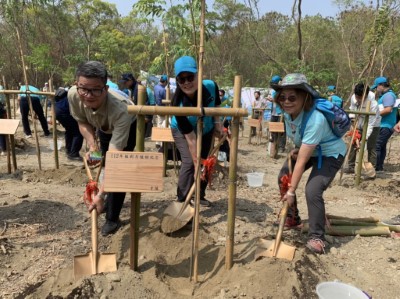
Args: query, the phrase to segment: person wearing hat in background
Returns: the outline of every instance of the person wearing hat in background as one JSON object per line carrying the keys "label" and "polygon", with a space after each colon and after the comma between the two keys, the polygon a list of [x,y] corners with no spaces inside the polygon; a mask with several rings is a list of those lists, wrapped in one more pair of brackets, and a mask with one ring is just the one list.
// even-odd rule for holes
{"label": "person wearing hat in background", "polygon": [[[68,96],[69,106],[71,114],[78,123],[80,132],[87,142],[89,149],[84,158],[91,164],[96,163],[95,157],[99,150],[104,158],[107,151],[133,151],[136,144],[136,116],[128,113],[127,105],[134,105],[127,96],[121,94],[107,86],[107,71],[105,65],[97,61],[88,61],[79,65],[76,71],[76,85],[70,88],[68,92]],[[99,192],[94,196],[93,205],[89,206],[89,211],[96,209],[98,213],[106,212],[106,221],[101,230],[101,235],[106,236],[116,232],[121,225],[119,217],[125,198],[125,193],[121,192],[113,192],[106,194],[104,191],[104,184],[100,184]],[[100,149],[97,144],[95,129],[97,129],[97,134],[100,141]],[[106,205],[103,203],[106,198]]]}
{"label": "person wearing hat in background", "polygon": [[383,167],[386,156],[386,151],[387,143],[394,131],[394,126],[396,125],[397,117],[397,113],[398,107],[395,106],[397,97],[391,88],[389,82],[386,77],[377,77],[374,82],[374,84],[371,88],[372,91],[376,89],[376,93],[379,97],[378,104],[381,120],[380,129],[376,144],[376,154],[377,156],[375,168],[376,171],[384,171]]}
{"label": "person wearing hat in background", "polygon": [[[271,117],[270,121],[273,122],[279,122],[282,114],[282,110],[278,104],[275,100],[276,91],[272,90],[271,92],[272,100]],[[286,144],[286,132],[281,133],[273,132],[270,135],[270,142],[273,143],[279,141],[278,147],[281,152],[285,152]],[[270,84],[277,84],[282,80],[280,76],[278,75],[273,75],[270,81]],[[275,157],[275,154],[271,154],[272,157]]]}
{"label": "person wearing hat in background", "polygon": [[[166,99],[166,87],[168,84],[168,79],[167,75],[162,75],[160,79],[158,84],[154,86],[154,92],[155,102],[156,106],[166,106],[161,101]],[[165,121],[166,117],[162,115],[157,115],[157,127],[161,128],[165,128],[166,127],[166,123]],[[160,149],[162,142],[156,142],[156,147]]]}
{"label": "person wearing hat in background", "polygon": [[341,98],[337,95],[336,94],[336,86],[332,85],[329,85],[327,88],[328,98],[332,103],[341,108],[343,108],[343,102],[342,98]]}
{"label": "person wearing hat in background", "polygon": [[[177,201],[184,202],[194,181],[195,167],[197,164],[197,141],[196,130],[198,117],[188,116],[173,116],[171,122],[172,134],[177,148],[180,153],[182,162],[178,180],[177,193]],[[196,62],[193,57],[187,56],[181,56],[174,64],[177,86],[173,100],[173,106],[178,107],[197,107],[198,79],[199,81]],[[213,146],[212,142],[214,133],[219,138],[223,133],[223,129],[219,117],[203,116],[203,124],[201,158],[206,159],[210,150]],[[220,106],[220,101],[217,84],[213,81],[209,80],[203,80],[202,89],[202,107],[216,107]],[[205,199],[205,190],[208,182],[202,179],[200,194],[202,206],[210,206],[210,202]]]}
{"label": "person wearing hat in background", "polygon": [[[377,114],[374,116],[369,116],[367,131],[366,135],[368,156],[366,160],[375,166],[376,164],[376,141],[379,134],[380,126],[380,118],[379,111],[377,102],[375,99],[375,94],[369,90],[369,86],[365,86],[362,82],[356,85],[354,89],[354,93],[351,98],[350,105],[350,110],[357,111],[366,111],[367,103],[370,102],[370,111]],[[349,153],[348,167],[344,169],[344,172],[354,174],[354,172],[356,161],[356,154],[357,148],[352,144],[352,148]],[[365,115],[359,115],[356,129],[358,130],[360,135],[362,135],[362,130],[363,130]],[[353,114],[349,114],[350,118],[354,118],[356,116]]]}
{"label": "person wearing hat in background", "polygon": [[[22,121],[24,133],[26,138],[32,138],[32,133],[30,128],[29,119],[29,115],[30,109],[27,94],[23,93],[18,95],[18,99]],[[48,128],[48,124],[44,114],[43,108],[41,104],[39,95],[32,94],[30,95],[32,106],[33,112],[37,115],[44,133],[44,137],[50,136],[50,132]],[[28,90],[34,92],[39,92],[40,90],[34,86],[28,85]],[[20,83],[20,91],[26,91],[26,85]]]}
{"label": "person wearing hat in background", "polygon": [[[320,254],[325,253],[325,208],[323,194],[330,184],[343,163],[346,152],[346,146],[343,140],[334,134],[326,118],[320,111],[313,109],[305,125],[303,137],[299,131],[303,124],[304,114],[312,110],[315,100],[321,98],[319,94],[307,81],[306,77],[302,74],[287,74],[280,83],[270,85],[276,92],[275,100],[284,112],[286,130],[288,137],[292,139],[296,148],[289,153],[293,167],[292,177],[288,190],[281,200],[288,202],[289,210],[285,225],[288,228],[297,228],[301,223],[297,206],[296,190],[305,171],[312,168],[305,187],[305,195],[308,209],[309,223],[308,241],[306,247],[313,252]],[[288,161],[286,160],[278,176],[278,184],[281,185],[281,178],[289,173]],[[318,155],[317,146],[321,146],[322,156],[322,164],[318,168]]]}

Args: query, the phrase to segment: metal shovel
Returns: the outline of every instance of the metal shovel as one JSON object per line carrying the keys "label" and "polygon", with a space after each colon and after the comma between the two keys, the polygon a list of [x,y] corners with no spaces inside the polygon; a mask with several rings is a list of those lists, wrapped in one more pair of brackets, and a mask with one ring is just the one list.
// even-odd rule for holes
{"label": "metal shovel", "polygon": [[[168,234],[177,231],[186,225],[193,217],[195,213],[195,208],[189,204],[192,197],[195,191],[196,182],[194,182],[184,202],[172,202],[166,209],[163,214],[163,218],[161,222],[161,232]],[[209,156],[213,156],[225,140],[226,140],[227,136],[225,134],[219,141],[215,147],[210,151]]]}
{"label": "metal shovel", "polygon": [[[116,258],[116,254],[112,253],[98,253],[98,236],[97,229],[98,231],[97,220],[97,210],[93,209],[91,212],[91,231],[92,251],[87,254],[76,256],[74,258],[74,276],[76,280],[84,276],[86,276],[104,272],[112,272],[117,270]],[[92,181],[92,177],[86,159],[84,159],[85,167],[90,181]],[[101,165],[96,179],[97,182],[101,169]]]}

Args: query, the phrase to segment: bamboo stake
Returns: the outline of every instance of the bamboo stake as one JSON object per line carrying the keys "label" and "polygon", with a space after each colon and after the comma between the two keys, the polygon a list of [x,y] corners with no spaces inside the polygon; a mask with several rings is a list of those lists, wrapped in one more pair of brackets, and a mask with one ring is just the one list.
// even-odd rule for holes
{"label": "bamboo stake", "polygon": [[186,116],[190,115],[191,116],[247,116],[248,113],[246,109],[242,108],[232,108],[210,107],[204,107],[203,109],[196,107],[175,107],[157,106],[138,105],[134,106],[128,106],[128,111],[130,114],[151,115],[165,115]]}
{"label": "bamboo stake", "polygon": [[[378,226],[337,226],[325,227],[325,233],[329,235],[336,236],[354,236],[358,235],[363,236],[390,236],[390,231],[389,227],[382,226]],[[303,233],[307,233],[309,228],[308,223],[303,226],[302,231]]]}
{"label": "bamboo stake", "polygon": [[[34,129],[35,140],[37,157],[38,158],[39,170],[41,170],[41,159],[39,141],[37,132],[37,128],[33,110],[31,98],[30,94],[28,94],[27,98],[31,115],[33,125]],[[22,67],[24,78],[26,89],[28,92],[29,88],[28,80],[27,76],[25,63],[23,50],[18,27],[15,27],[16,31],[19,48],[20,52]]]}
{"label": "bamboo stake", "polygon": [[[168,62],[168,57],[167,44],[164,21],[163,23],[162,21],[163,33],[163,41],[165,60],[165,73],[167,77],[166,94],[166,100],[170,102],[170,90],[169,83]],[[168,142],[163,142],[162,144],[163,148],[164,160],[164,172],[163,176],[167,178],[167,174],[168,154]],[[169,126],[169,115],[165,115],[165,127],[168,128]],[[175,155],[174,153],[173,159],[174,165],[174,169],[176,169],[176,166]]]}
{"label": "bamboo stake", "polygon": [[[195,212],[193,232],[193,244],[192,248],[193,264],[193,278],[194,282],[198,282],[198,262],[199,240],[200,204],[200,195],[201,183],[200,179],[201,157],[202,141],[203,125],[203,121],[202,117],[199,117],[197,123],[197,159],[196,163],[197,163],[195,176],[196,180],[195,199]],[[197,107],[200,111],[203,105],[202,100],[202,90],[203,70],[204,48],[204,34],[205,12],[205,0],[201,0],[201,5],[200,35],[199,55],[198,68],[198,74]],[[195,34],[194,27],[193,29]]]}
{"label": "bamboo stake", "polygon": [[[225,268],[229,270],[233,265],[234,241],[235,224],[236,206],[237,173],[237,157],[239,138],[239,127],[240,117],[236,116],[237,117],[233,117],[231,125],[231,138],[230,151],[229,174],[229,197],[228,201],[227,224],[226,254],[225,263]],[[235,76],[234,87],[234,91],[233,108],[238,108],[240,104],[241,90],[242,80],[242,76]]]}
{"label": "bamboo stake", "polygon": [[332,219],[344,220],[348,221],[363,222],[376,223],[380,221],[378,218],[371,217],[357,218],[349,218],[349,217],[333,215],[327,214],[326,217],[331,220]]}
{"label": "bamboo stake", "polygon": [[[14,135],[6,135],[5,141],[6,139],[7,160],[7,167],[8,173],[11,173],[11,159],[12,158],[14,173],[17,169],[16,155],[15,148],[15,142]],[[10,99],[8,94],[5,94],[6,102],[6,107],[7,117],[8,119],[12,119],[11,110],[11,106]],[[5,79],[5,76],[2,76],[4,89],[5,88],[7,87],[7,83]],[[11,157],[10,156],[10,150],[11,152]]]}
{"label": "bamboo stake", "polygon": [[[130,233],[131,236],[130,241],[130,266],[133,271],[138,271],[138,262],[139,240],[140,214],[140,209],[141,193],[131,193],[131,210]],[[135,150],[139,152],[144,152],[145,121],[144,115],[138,115],[137,118],[136,146]],[[140,84],[138,87],[138,105],[144,105],[145,103],[146,88]]]}
{"label": "bamboo stake", "polygon": [[16,90],[0,90],[0,94],[18,94],[35,95],[53,96],[56,94],[54,92],[50,92],[36,91],[32,91],[28,90],[24,91]]}
{"label": "bamboo stake", "polygon": [[[356,170],[355,186],[358,187],[360,183],[361,173],[362,166],[364,162],[364,152],[368,127],[369,115],[367,114],[364,118],[363,128],[361,141],[360,150],[359,148],[358,164]],[[369,100],[367,103],[366,112],[368,113],[370,111],[370,107],[371,103]],[[356,129],[357,128],[354,128],[354,134]]]}

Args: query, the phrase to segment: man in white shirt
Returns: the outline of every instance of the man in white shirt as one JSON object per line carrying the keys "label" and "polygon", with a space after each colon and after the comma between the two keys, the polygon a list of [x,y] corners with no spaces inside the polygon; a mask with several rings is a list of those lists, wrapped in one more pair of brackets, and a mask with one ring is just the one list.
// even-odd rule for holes
{"label": "man in white shirt", "polygon": [[[378,135],[379,135],[381,118],[379,112],[378,104],[375,98],[375,94],[369,90],[369,87],[364,85],[364,83],[358,83],[354,89],[354,93],[351,98],[350,110],[359,111],[366,111],[367,103],[370,102],[370,112],[375,113],[375,116],[369,116],[367,132],[366,138],[367,140],[368,162],[375,166],[376,162],[376,143]],[[355,162],[356,156],[356,148],[352,145],[349,156],[348,168],[344,170],[347,173],[354,173]],[[358,115],[357,129],[361,136],[364,123],[365,115]],[[355,118],[355,114],[350,114],[350,118]]]}

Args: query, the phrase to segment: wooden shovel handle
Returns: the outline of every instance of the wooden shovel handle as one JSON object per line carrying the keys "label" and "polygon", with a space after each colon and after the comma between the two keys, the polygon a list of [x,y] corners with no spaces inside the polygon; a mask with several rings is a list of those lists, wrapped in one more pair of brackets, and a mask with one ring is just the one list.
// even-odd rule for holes
{"label": "wooden shovel handle", "polygon": [[93,180],[90,169],[88,165],[87,161],[84,157],[83,159],[84,163],[86,172],[89,179],[91,181]]}
{"label": "wooden shovel handle", "polygon": [[280,221],[278,230],[275,241],[273,251],[273,257],[276,257],[282,237],[284,227],[287,215],[288,209],[288,204],[286,200],[283,204],[283,206],[280,215]]}
{"label": "wooden shovel handle", "polygon": [[98,239],[97,228],[98,230],[97,223],[97,213],[96,209],[93,209],[91,213],[91,229],[92,249],[92,274],[96,274],[98,273],[97,269],[98,249]]}

